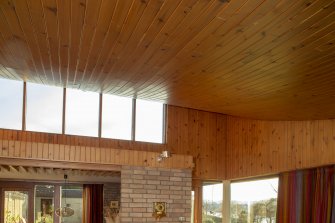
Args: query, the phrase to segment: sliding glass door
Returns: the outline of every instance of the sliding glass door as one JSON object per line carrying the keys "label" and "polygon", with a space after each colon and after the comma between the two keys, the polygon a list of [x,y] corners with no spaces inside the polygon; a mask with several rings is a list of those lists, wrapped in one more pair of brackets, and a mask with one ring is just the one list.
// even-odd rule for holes
{"label": "sliding glass door", "polygon": [[55,218],[58,217],[54,215],[55,205],[57,198],[55,198],[55,188],[57,188],[53,185],[35,185],[35,192],[34,197],[35,205],[34,212],[35,222],[33,223],[52,223],[57,222]]}
{"label": "sliding glass door", "polygon": [[[83,202],[82,198],[83,194],[83,189],[82,185],[68,185],[64,187],[59,184],[29,183],[17,182],[0,182],[0,189],[1,193],[0,198],[1,203],[0,206],[0,223],[78,223],[82,222]],[[65,207],[70,207],[74,210],[74,214],[69,217],[60,217],[55,214],[55,210]]]}
{"label": "sliding glass door", "polygon": [[83,186],[81,185],[70,185],[65,188],[61,187],[61,195],[60,201],[61,207],[66,207],[66,206],[71,208],[75,211],[73,215],[69,217],[63,218],[61,222],[64,223],[80,223],[84,221],[82,221],[83,211]]}
{"label": "sliding glass door", "polygon": [[32,206],[33,208],[32,199],[32,191],[27,188],[7,187],[9,188],[1,188],[1,203],[0,207],[1,212],[0,214],[1,218],[1,222],[6,223],[28,223],[33,222],[33,215],[31,215],[32,211],[33,211]]}
{"label": "sliding glass door", "polygon": [[17,222],[27,222],[28,218],[28,208],[29,196],[27,191],[21,191],[8,190],[4,191],[4,199],[5,199],[3,212],[4,210],[4,220],[6,223]]}
{"label": "sliding glass door", "polygon": [[[35,223],[60,223],[58,222],[67,223],[78,223],[82,222],[82,214],[83,204],[82,197],[83,189],[81,185],[69,185],[65,188],[59,185],[35,185],[35,194],[34,198],[35,204],[35,213],[34,211],[35,218]],[[55,212],[58,208],[63,208],[68,206],[74,210],[74,214],[70,217],[62,218],[56,215]]]}

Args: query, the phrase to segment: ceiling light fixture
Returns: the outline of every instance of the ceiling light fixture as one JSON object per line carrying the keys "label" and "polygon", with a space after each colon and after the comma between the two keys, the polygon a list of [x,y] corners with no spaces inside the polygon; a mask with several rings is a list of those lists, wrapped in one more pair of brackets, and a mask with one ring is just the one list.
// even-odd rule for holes
{"label": "ceiling light fixture", "polygon": [[74,215],[74,211],[70,206],[70,204],[67,204],[66,200],[67,196],[67,181],[68,177],[66,173],[64,176],[64,189],[63,189],[65,193],[64,196],[64,207],[63,207],[56,209],[55,213],[57,216],[64,217],[69,217],[73,215]]}

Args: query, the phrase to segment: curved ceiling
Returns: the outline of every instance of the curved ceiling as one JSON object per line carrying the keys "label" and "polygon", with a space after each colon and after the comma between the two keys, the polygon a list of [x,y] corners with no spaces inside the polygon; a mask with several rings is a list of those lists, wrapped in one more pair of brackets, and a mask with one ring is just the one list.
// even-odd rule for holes
{"label": "curved ceiling", "polygon": [[257,119],[287,120],[335,118],[335,47],[335,0],[234,0],[230,1],[206,0],[75,0],[68,1],[54,0],[7,0],[0,3],[0,75],[4,77],[55,85],[65,86],[126,96],[164,101],[169,104]]}

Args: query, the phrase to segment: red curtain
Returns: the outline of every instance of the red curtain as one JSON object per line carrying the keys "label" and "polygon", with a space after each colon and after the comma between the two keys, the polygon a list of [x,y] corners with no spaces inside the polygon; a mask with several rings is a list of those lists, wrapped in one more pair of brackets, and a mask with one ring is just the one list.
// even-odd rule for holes
{"label": "red curtain", "polygon": [[84,204],[83,211],[83,222],[86,223],[103,223],[103,185],[101,184],[86,184],[84,185],[83,196],[83,206]]}
{"label": "red curtain", "polygon": [[296,171],[281,174],[279,180],[278,206],[277,219],[277,223],[335,223],[335,195],[334,197],[335,189],[335,169],[334,165],[329,167],[322,167],[315,169]]}

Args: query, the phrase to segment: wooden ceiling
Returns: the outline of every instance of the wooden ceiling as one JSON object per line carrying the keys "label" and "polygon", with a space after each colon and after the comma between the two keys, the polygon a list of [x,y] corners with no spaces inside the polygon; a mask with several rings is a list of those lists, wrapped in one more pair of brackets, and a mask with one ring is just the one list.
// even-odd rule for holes
{"label": "wooden ceiling", "polygon": [[160,100],[169,104],[239,116],[261,119],[286,120],[335,118],[335,27],[335,0],[329,0],[143,0],[0,0],[0,75],[4,77],[48,84],[65,86],[132,97]]}

